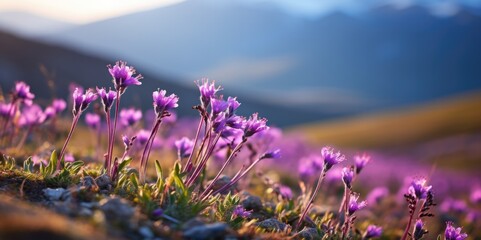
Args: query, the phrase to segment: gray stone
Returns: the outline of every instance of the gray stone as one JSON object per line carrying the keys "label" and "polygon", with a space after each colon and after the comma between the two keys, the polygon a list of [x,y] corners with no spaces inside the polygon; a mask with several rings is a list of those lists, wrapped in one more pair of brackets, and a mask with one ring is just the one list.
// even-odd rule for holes
{"label": "gray stone", "polygon": [[91,217],[93,215],[93,211],[87,208],[82,208],[78,211],[78,215],[82,217]]}
{"label": "gray stone", "polygon": [[81,181],[80,185],[86,189],[90,191],[93,190],[97,190],[98,188],[98,187],[95,180],[90,176],[86,176],[82,178]]}
{"label": "gray stone", "polygon": [[143,237],[147,239],[151,239],[155,236],[154,235],[150,228],[145,226],[143,227],[142,227],[138,230],[139,232],[142,236]]}
{"label": "gray stone", "polygon": [[100,209],[104,214],[106,218],[109,222],[118,223],[129,223],[133,216],[135,211],[133,207],[131,207],[127,201],[123,199],[116,197],[104,198],[106,199],[101,200],[100,205]]}
{"label": "gray stone", "polygon": [[110,177],[106,174],[102,174],[102,175],[96,178],[95,181],[95,182],[100,189],[109,189],[109,187],[111,187],[112,182]]}
{"label": "gray stone", "polygon": [[[218,179],[214,184],[212,187],[212,191],[215,191],[220,189],[223,187],[231,181],[231,178],[225,175],[221,175]],[[235,183],[234,185],[230,187],[231,188],[225,190],[219,193],[223,194],[226,194],[231,191],[235,189],[237,185]]]}
{"label": "gray stone", "polygon": [[43,192],[46,197],[51,201],[63,201],[69,198],[70,198],[70,192],[67,190],[63,188],[55,188],[57,189],[45,188],[47,189],[43,189]]}
{"label": "gray stone", "polygon": [[226,235],[230,233],[230,229],[226,223],[212,223],[214,224],[209,224],[193,227],[184,232],[184,238],[187,239],[197,240],[212,239],[223,239],[227,236]]}
{"label": "gray stone", "polygon": [[242,206],[247,210],[260,211],[262,208],[262,202],[260,198],[256,196],[249,195],[241,202]]}
{"label": "gray stone", "polygon": [[182,225],[182,229],[185,230],[191,229],[191,228],[205,225],[206,224],[205,222],[207,221],[200,219],[202,218],[197,217],[189,220]]}
{"label": "gray stone", "polygon": [[278,219],[271,218],[269,219],[267,219],[256,224],[259,227],[264,229],[268,231],[276,231],[274,232],[282,231],[286,230],[288,227],[288,225],[277,220]]}
{"label": "gray stone", "polygon": [[306,227],[295,235],[295,239],[315,240],[319,240],[323,238],[321,236],[318,232],[316,228],[308,228]]}

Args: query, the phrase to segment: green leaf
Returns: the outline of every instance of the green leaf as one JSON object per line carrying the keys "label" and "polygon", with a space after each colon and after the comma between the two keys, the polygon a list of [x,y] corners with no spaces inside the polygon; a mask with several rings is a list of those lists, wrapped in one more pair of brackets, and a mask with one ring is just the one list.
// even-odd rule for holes
{"label": "green leaf", "polygon": [[23,164],[24,171],[31,173],[32,173],[33,169],[33,164],[32,157],[30,157],[26,159]]}
{"label": "green leaf", "polygon": [[46,172],[44,173],[48,176],[51,175],[55,172],[58,159],[58,157],[56,151],[57,150],[53,150],[51,155],[50,158],[50,160],[47,166]]}
{"label": "green leaf", "polygon": [[119,164],[118,171],[119,173],[128,166],[129,166],[131,162],[134,159],[130,158],[128,158],[126,159]]}
{"label": "green leaf", "polygon": [[163,178],[162,173],[162,168],[159,161],[157,160],[155,160],[155,165],[157,176],[160,180],[161,179]]}
{"label": "green leaf", "polygon": [[138,179],[136,174],[131,174],[130,177],[130,181],[135,188],[138,189],[139,187]]}

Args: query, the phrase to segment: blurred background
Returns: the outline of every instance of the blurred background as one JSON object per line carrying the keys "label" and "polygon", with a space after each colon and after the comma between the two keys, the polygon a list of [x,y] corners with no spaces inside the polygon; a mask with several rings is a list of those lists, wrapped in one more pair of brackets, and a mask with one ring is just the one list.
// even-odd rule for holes
{"label": "blurred background", "polygon": [[[145,77],[142,86],[130,89],[123,104],[151,108],[151,92],[158,87],[181,96],[179,116],[197,115],[191,108],[199,99],[194,81],[203,77],[214,79],[225,88],[224,94],[239,97],[244,115],[257,112],[269,119],[269,123],[295,133],[303,133],[311,142],[360,149],[390,149],[426,153],[425,148],[442,150],[444,158],[440,162],[463,156],[471,163],[481,161],[481,1],[471,0],[263,0],[185,0],[146,0],[142,1],[108,0],[98,1],[17,0],[0,2],[0,86],[4,93],[19,79],[31,84],[37,97],[49,100],[54,96],[68,98],[68,84],[74,82],[86,87],[111,86],[106,65],[120,59],[128,61]],[[437,155],[439,151],[428,151],[432,155]]]}

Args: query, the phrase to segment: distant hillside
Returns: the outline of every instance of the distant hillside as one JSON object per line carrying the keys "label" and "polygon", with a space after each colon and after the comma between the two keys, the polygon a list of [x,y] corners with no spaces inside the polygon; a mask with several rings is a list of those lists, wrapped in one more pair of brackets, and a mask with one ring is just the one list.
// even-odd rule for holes
{"label": "distant hillside", "polygon": [[63,44],[92,53],[116,58],[121,57],[134,61],[154,73],[185,77],[184,79],[201,76],[206,76],[223,81],[225,86],[274,104],[306,109],[311,112],[328,111],[344,114],[362,113],[427,102],[481,88],[481,16],[462,10],[454,16],[441,18],[432,15],[428,9],[417,6],[401,9],[390,7],[380,7],[354,17],[343,13],[334,13],[315,19],[304,18],[292,15],[268,4],[251,5],[241,4],[237,1],[227,1],[223,4],[213,4],[209,1],[190,0],[170,6],[132,14],[76,27],[52,35],[44,40]]}
{"label": "distant hillside", "polygon": [[[71,82],[75,82],[85,87],[103,86],[108,87],[112,86],[106,64],[114,64],[115,59],[108,60],[87,55],[68,49],[24,39],[0,32],[0,88],[4,91],[10,90],[16,80],[23,80],[29,83],[37,97],[46,101],[54,96],[68,98],[68,86]],[[197,115],[196,111],[190,108],[199,102],[198,91],[191,78],[189,87],[179,84],[171,78],[162,76],[157,73],[153,74],[137,61],[130,61],[129,64],[133,65],[144,77],[142,85],[129,88],[122,98],[123,106],[140,106],[144,109],[150,109],[152,105],[151,93],[158,88],[165,89],[170,93],[175,93],[180,96],[180,102],[179,111],[180,115]],[[267,117],[271,125],[284,126],[325,118],[333,115],[321,114],[311,114],[305,111],[253,101],[239,93],[236,89],[228,89],[223,93],[227,96],[238,96],[242,106],[239,110],[241,114],[247,115],[259,111],[260,116]],[[41,65],[49,72],[45,76],[41,71]],[[217,82],[222,84],[222,80]]]}
{"label": "distant hillside", "polygon": [[[357,117],[350,119],[330,121],[322,123],[303,125],[289,129],[291,132],[302,133],[311,141],[318,144],[328,144],[341,147],[350,147],[362,149],[371,148],[375,149],[386,148],[396,148],[406,146],[413,146],[417,143],[426,142],[438,139],[459,135],[476,133],[481,134],[481,92],[475,92],[468,95],[441,101],[417,107],[392,111],[385,113]],[[479,140],[476,140],[479,146]]]}
{"label": "distant hillside", "polygon": [[77,26],[74,24],[57,20],[29,13],[14,11],[2,11],[0,14],[0,30],[6,31],[17,34],[22,36],[35,37],[45,36],[53,33]]}

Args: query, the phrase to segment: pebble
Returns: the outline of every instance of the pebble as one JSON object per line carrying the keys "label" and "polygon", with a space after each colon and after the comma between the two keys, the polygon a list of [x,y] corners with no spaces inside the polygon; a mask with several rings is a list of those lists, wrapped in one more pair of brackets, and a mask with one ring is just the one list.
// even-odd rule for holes
{"label": "pebble", "polygon": [[142,227],[138,230],[139,232],[142,236],[143,237],[147,239],[151,239],[155,236],[154,235],[150,228],[145,226],[143,227]]}
{"label": "pebble", "polygon": [[268,219],[267,219],[256,224],[259,227],[264,229],[268,231],[285,231],[288,226],[284,223],[281,222],[276,219],[272,218]]}
{"label": "pebble", "polygon": [[260,198],[256,196],[249,195],[241,202],[242,206],[247,210],[260,211],[262,208],[262,202]]}
{"label": "pebble", "polygon": [[223,239],[227,236],[224,236],[229,233],[230,229],[226,223],[212,223],[214,224],[209,224],[193,227],[184,232],[184,238],[187,239],[195,240],[214,239]]}
{"label": "pebble", "polygon": [[55,188],[57,189],[45,188],[47,189],[43,189],[43,192],[46,197],[51,201],[63,201],[68,199],[69,197],[70,199],[70,192],[67,190],[63,188]]}
{"label": "pebble", "polygon": [[111,222],[122,223],[129,223],[133,216],[135,211],[133,207],[130,206],[127,200],[116,197],[110,197],[104,199],[100,201],[100,209],[104,214],[107,220]]}
{"label": "pebble", "polygon": [[321,235],[318,232],[316,228],[305,228],[299,232],[295,235],[295,239],[316,240],[320,240],[321,239]]}
{"label": "pebble", "polygon": [[111,178],[106,174],[102,174],[102,175],[96,178],[95,181],[96,185],[101,189],[109,189],[112,183]]}

